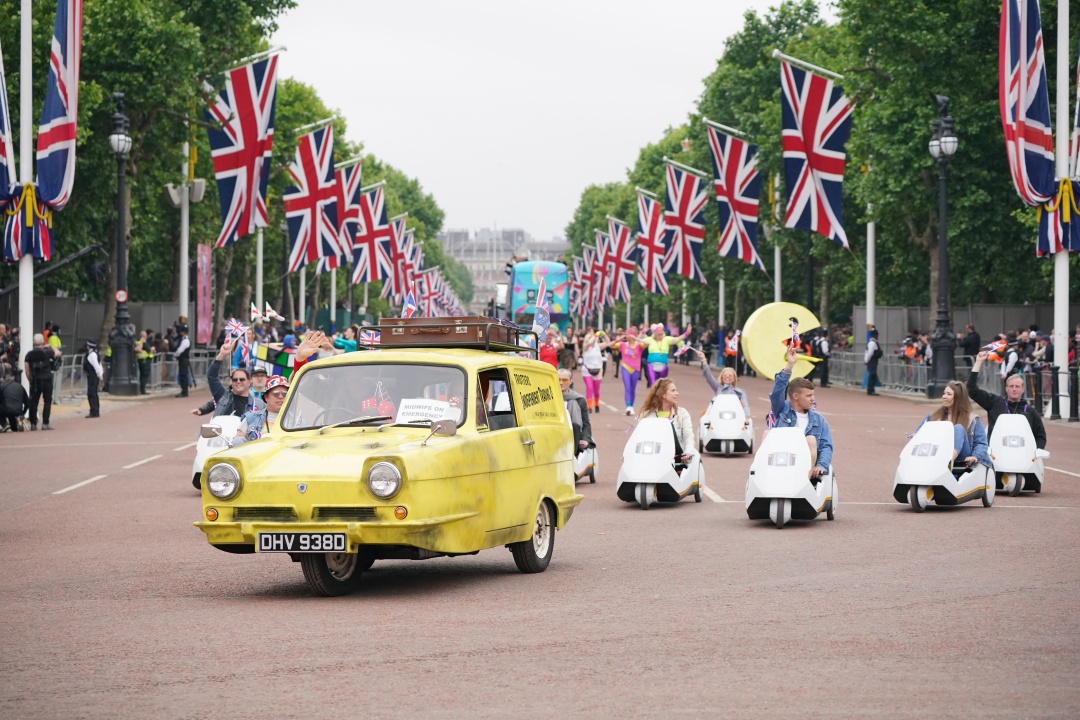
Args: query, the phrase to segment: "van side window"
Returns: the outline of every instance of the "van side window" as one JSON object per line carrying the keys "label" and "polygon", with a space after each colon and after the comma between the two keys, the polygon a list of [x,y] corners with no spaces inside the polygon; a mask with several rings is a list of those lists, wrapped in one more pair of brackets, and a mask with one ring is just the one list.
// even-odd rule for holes
{"label": "van side window", "polygon": [[493,431],[504,429],[513,428],[517,426],[510,389],[508,372],[504,369],[494,369],[481,372],[479,378],[479,384],[484,396],[484,402],[487,413],[488,426]]}

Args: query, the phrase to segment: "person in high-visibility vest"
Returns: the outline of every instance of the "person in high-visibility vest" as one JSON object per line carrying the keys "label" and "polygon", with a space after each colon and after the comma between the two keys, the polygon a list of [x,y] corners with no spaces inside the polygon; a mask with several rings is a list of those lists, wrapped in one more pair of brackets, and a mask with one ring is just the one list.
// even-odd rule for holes
{"label": "person in high-visibility vest", "polygon": [[725,366],[737,369],[737,360],[739,348],[740,334],[734,331],[730,330],[726,332],[724,355],[724,362]]}
{"label": "person in high-visibility vest", "polygon": [[138,367],[140,391],[141,395],[148,394],[147,387],[151,369],[152,355],[153,357],[152,348],[147,338],[147,331],[140,331],[139,339],[136,342],[134,348]]}

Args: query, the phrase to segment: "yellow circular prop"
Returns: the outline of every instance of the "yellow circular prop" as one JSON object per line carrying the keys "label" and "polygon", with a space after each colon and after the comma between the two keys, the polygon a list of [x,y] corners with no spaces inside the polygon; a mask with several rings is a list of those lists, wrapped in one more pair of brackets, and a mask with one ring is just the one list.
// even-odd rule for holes
{"label": "yellow circular prop", "polygon": [[[801,334],[820,327],[820,322],[812,312],[797,303],[775,302],[761,306],[753,312],[744,325],[741,337],[741,347],[745,358],[752,368],[763,377],[771,379],[786,366],[786,343],[791,337],[791,317],[798,321],[797,330]],[[792,372],[793,377],[805,377],[820,359],[800,355]]]}

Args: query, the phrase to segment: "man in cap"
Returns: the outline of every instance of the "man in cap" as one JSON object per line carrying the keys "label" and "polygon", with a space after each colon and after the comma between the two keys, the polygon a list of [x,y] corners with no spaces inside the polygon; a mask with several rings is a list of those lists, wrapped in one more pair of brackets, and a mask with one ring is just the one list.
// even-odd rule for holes
{"label": "man in cap", "polygon": [[241,425],[233,442],[233,446],[258,439],[269,433],[276,424],[278,416],[289,388],[289,380],[283,376],[275,375],[267,380],[263,398],[265,402],[265,407],[245,414]]}
{"label": "man in cap", "polygon": [[265,367],[257,365],[251,370],[251,396],[262,399],[265,391],[268,379],[268,373]]}
{"label": "man in cap", "polygon": [[89,405],[89,413],[85,418],[100,418],[100,410],[98,390],[99,381],[104,372],[103,368],[98,357],[97,346],[96,342],[88,340],[86,344],[87,351],[83,363],[83,370],[87,385],[87,398]]}

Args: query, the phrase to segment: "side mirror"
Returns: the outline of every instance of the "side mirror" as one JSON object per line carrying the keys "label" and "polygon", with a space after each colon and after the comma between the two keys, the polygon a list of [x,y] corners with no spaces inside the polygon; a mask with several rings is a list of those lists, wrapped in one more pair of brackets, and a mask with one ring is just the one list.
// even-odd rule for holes
{"label": "side mirror", "polygon": [[221,436],[221,429],[219,426],[208,424],[201,425],[200,436],[205,439],[212,439]]}
{"label": "side mirror", "polygon": [[448,437],[456,436],[457,427],[454,421],[449,419],[442,419],[432,423],[430,427],[431,429],[429,434],[421,444],[424,448],[431,437],[436,435]]}
{"label": "side mirror", "polygon": [[431,426],[431,430],[434,435],[451,437],[456,435],[457,431],[457,426],[453,420],[449,419],[444,419],[433,422]]}

